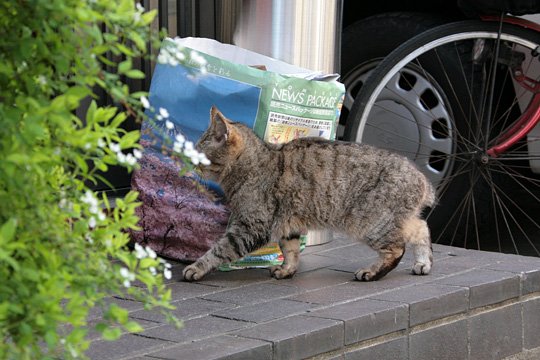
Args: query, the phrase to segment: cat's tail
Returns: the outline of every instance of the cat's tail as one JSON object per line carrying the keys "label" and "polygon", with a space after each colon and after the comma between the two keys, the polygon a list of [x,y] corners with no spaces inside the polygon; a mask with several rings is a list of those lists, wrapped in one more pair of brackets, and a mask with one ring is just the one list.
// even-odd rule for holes
{"label": "cat's tail", "polygon": [[423,182],[424,189],[423,193],[423,197],[421,201],[421,205],[423,208],[428,207],[434,207],[437,203],[437,199],[435,194],[435,190],[433,186],[429,180],[424,177],[422,178]]}

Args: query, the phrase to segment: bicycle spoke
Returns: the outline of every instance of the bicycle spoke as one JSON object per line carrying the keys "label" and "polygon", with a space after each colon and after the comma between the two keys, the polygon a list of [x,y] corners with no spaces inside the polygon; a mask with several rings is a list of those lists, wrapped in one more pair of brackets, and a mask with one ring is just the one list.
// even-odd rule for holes
{"label": "bicycle spoke", "polygon": [[[528,213],[521,208],[516,202],[501,189],[497,185],[493,183],[494,188],[498,190],[496,193],[497,197],[499,193],[505,197],[507,201],[515,207],[521,214],[523,216],[529,220],[531,225],[533,225],[538,230],[540,230],[540,226],[535,220],[530,217]],[[503,208],[513,222],[518,228],[535,251],[537,255],[540,255],[539,251],[534,244],[534,243],[527,234],[527,233],[523,228],[519,221],[516,220],[516,219],[510,210],[499,197],[499,203],[501,207],[501,211]],[[509,234],[514,244],[517,253],[519,254],[513,235],[508,224],[508,221],[504,215],[505,224],[506,223]]]}

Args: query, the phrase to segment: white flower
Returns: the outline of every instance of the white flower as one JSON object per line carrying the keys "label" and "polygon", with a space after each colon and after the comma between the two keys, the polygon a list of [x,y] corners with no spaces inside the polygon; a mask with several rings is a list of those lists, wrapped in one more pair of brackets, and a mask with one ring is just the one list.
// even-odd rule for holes
{"label": "white flower", "polygon": [[97,204],[91,204],[89,208],[89,212],[92,214],[98,214],[99,210],[99,208]]}
{"label": "white flower", "polygon": [[158,114],[156,117],[156,120],[161,121],[163,120],[163,117],[162,116]]}
{"label": "white flower", "polygon": [[106,219],[106,215],[102,212],[99,212],[97,215],[99,220],[102,221],[104,221]]}
{"label": "white flower", "polygon": [[150,105],[149,101],[145,96],[141,96],[140,99],[140,101],[143,107],[147,109],[151,106]]}
{"label": "white flower", "polygon": [[189,141],[186,141],[184,145],[185,150],[189,150],[188,151],[194,150],[194,146],[193,142]]}
{"label": "white flower", "polygon": [[93,238],[89,235],[91,234],[87,234],[86,233],[85,238],[90,244],[93,244],[94,242]]}
{"label": "white flower", "polygon": [[181,52],[177,50],[175,54],[174,54],[177,60],[180,61],[184,61],[185,59],[185,55]]}
{"label": "white flower", "polygon": [[205,58],[195,51],[191,51],[190,56],[192,61],[193,61],[198,64],[198,65],[203,66],[207,64],[207,62],[205,59]]}
{"label": "white flower", "polygon": [[131,286],[131,281],[134,281],[135,279],[135,274],[131,273],[127,268],[124,267],[120,269],[120,275],[124,278],[123,285],[127,288]]}
{"label": "white flower", "polygon": [[172,277],[172,273],[170,269],[166,268],[165,268],[163,273],[165,278],[167,279],[171,279]]}
{"label": "white flower", "polygon": [[182,134],[177,134],[175,138],[176,142],[181,143],[179,144],[184,144],[186,139],[185,138]]}
{"label": "white flower", "polygon": [[120,269],[120,275],[125,278],[128,278],[129,277],[129,273],[130,273],[128,269],[124,267]]}
{"label": "white flower", "polygon": [[174,123],[168,120],[166,120],[165,124],[167,129],[171,130],[174,129]]}
{"label": "white flower", "polygon": [[68,203],[67,199],[63,198],[59,201],[59,207],[63,209],[68,208]]}
{"label": "white flower", "polygon": [[179,63],[177,59],[170,57],[169,58],[168,64],[171,66],[177,66]]}
{"label": "white flower", "polygon": [[45,76],[44,75],[40,75],[37,77],[37,81],[43,86],[47,84],[47,80]]}
{"label": "white flower", "polygon": [[91,206],[97,206],[98,204],[98,202],[94,194],[89,190],[88,189],[85,193],[85,195],[81,197],[81,201],[84,203],[88,204]]}
{"label": "white flower", "polygon": [[140,244],[136,243],[134,247],[135,253],[136,258],[141,259],[146,258],[147,256],[147,254],[145,250]]}
{"label": "white flower", "polygon": [[176,141],[173,145],[173,151],[178,153],[181,152],[182,148],[182,144],[177,142]]}
{"label": "white flower", "polygon": [[199,156],[199,160],[201,164],[207,166],[211,164],[210,160],[208,159],[204,153],[199,153],[198,156]]}
{"label": "white flower", "polygon": [[[173,266],[171,264],[166,262],[167,261],[162,261],[163,264],[165,268],[169,269]],[[162,260],[161,258],[160,260]]]}
{"label": "white flower", "polygon": [[163,64],[164,64],[168,63],[169,55],[166,53],[162,51],[161,51],[157,58],[158,63]]}
{"label": "white flower", "polygon": [[126,157],[126,163],[129,165],[133,166],[137,163],[137,159],[132,155],[134,154],[127,154]]}
{"label": "white flower", "polygon": [[137,159],[141,159],[142,157],[142,152],[138,149],[134,149],[133,152],[133,156]]}
{"label": "white flower", "polygon": [[109,147],[112,152],[117,153],[121,151],[121,148],[119,144],[113,142],[113,143],[110,144]]}
{"label": "white flower", "polygon": [[98,139],[97,144],[98,147],[102,148],[106,146],[106,144],[103,139],[99,138],[101,139]]}
{"label": "white flower", "polygon": [[145,250],[148,256],[149,257],[153,259],[154,259],[158,256],[157,255],[154,251],[154,250],[147,246],[146,245]]}
{"label": "white flower", "polygon": [[117,155],[117,159],[119,163],[125,163],[127,160],[126,155],[121,152],[118,152]]}
{"label": "white flower", "polygon": [[136,7],[137,11],[142,12],[146,11],[145,10],[143,6],[139,3],[136,3]]}
{"label": "white flower", "polygon": [[149,272],[150,270],[151,274],[155,276],[157,273],[157,271],[155,267],[149,267]]}
{"label": "white flower", "polygon": [[141,19],[141,12],[136,12],[134,13],[133,14],[133,21],[136,23],[140,21]]}
{"label": "white flower", "polygon": [[97,220],[93,217],[90,217],[89,221],[88,219],[88,224],[90,228],[95,228],[97,224],[96,221]]}
{"label": "white flower", "polygon": [[164,118],[168,118],[169,116],[169,111],[168,113],[167,109],[160,107],[159,110],[160,115]]}

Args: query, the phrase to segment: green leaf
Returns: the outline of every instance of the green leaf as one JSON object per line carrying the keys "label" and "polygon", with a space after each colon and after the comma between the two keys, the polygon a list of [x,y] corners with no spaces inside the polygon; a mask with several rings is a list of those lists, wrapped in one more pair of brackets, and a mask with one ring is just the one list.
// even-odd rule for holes
{"label": "green leaf", "polygon": [[140,137],[140,132],[138,131],[133,131],[129,132],[121,138],[120,142],[119,142],[122,148],[130,148],[134,146],[139,139]]}
{"label": "green leaf", "polygon": [[130,38],[141,51],[146,51],[146,43],[145,41],[138,33],[133,31],[129,35]]}
{"label": "green leaf", "polygon": [[97,105],[95,101],[93,99],[92,102],[90,104],[86,114],[86,120],[87,124],[91,124],[94,123],[95,119],[95,115],[97,107]]}
{"label": "green leaf", "polygon": [[4,223],[0,229],[0,244],[4,244],[8,243],[12,241],[15,235],[18,223],[16,219],[14,218],[10,218],[9,220]]}
{"label": "green leaf", "polygon": [[133,69],[126,72],[126,76],[129,78],[136,79],[144,79],[145,77],[144,71],[143,73],[142,71],[135,69]]}
{"label": "green leaf", "polygon": [[135,55],[135,54],[131,49],[124,45],[122,44],[119,43],[115,44],[117,49],[122,53],[127,56],[132,57],[136,56]]}
{"label": "green leaf", "polygon": [[120,328],[106,328],[102,333],[102,337],[104,340],[113,341],[119,339],[122,334],[122,332]]}
{"label": "green leaf", "polygon": [[157,10],[155,9],[153,9],[147,12],[142,15],[142,22],[146,25],[150,24],[153,21],[157,14]]}
{"label": "green leaf", "polygon": [[126,323],[128,319],[128,312],[126,309],[122,308],[115,304],[111,304],[108,309],[106,313],[106,317],[119,323],[122,324]]}
{"label": "green leaf", "polygon": [[8,161],[17,164],[26,164],[30,162],[30,159],[28,155],[27,154],[13,153],[15,154],[11,154],[5,159]]}
{"label": "green leaf", "polygon": [[141,332],[145,329],[138,323],[133,321],[128,321],[124,326],[126,330],[130,332],[131,333],[136,333]]}
{"label": "green leaf", "polygon": [[118,64],[118,72],[121,74],[123,74],[130,70],[132,66],[132,62],[131,59],[128,59]]}

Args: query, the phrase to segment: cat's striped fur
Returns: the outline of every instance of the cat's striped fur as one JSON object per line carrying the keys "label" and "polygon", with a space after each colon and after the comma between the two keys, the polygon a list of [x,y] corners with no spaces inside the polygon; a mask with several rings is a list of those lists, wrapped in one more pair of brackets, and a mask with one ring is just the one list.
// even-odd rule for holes
{"label": "cat's striped fur", "polygon": [[328,141],[316,138],[303,138],[281,145],[273,145],[262,142],[247,126],[227,120],[217,109],[212,108],[210,126],[197,144],[198,150],[204,152],[212,164],[202,168],[203,175],[216,181],[222,186],[231,209],[231,219],[226,233],[206,254],[184,269],[183,276],[186,281],[198,280],[221,264],[236,260],[272,241],[278,241],[285,258],[283,265],[271,269],[272,276],[279,279],[293,276],[298,268],[300,234],[309,229],[329,228],[343,232],[356,239],[366,241],[379,255],[379,259],[368,268],[360,269],[354,274],[358,280],[368,281],[377,280],[396,267],[404,253],[406,243],[412,244],[414,255],[413,274],[428,274],[432,265],[432,256],[430,236],[427,223],[419,217],[423,208],[434,205],[434,192],[427,178],[406,158],[366,145]]}

